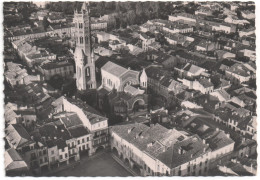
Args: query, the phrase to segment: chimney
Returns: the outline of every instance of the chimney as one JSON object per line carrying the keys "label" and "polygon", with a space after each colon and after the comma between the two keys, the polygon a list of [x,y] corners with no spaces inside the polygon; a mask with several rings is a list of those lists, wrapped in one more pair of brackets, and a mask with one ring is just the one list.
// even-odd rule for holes
{"label": "chimney", "polygon": [[203,144],[206,144],[206,141],[207,140],[203,139]]}
{"label": "chimney", "polygon": [[203,150],[204,154],[206,151],[206,147],[204,147]]}
{"label": "chimney", "polygon": [[219,128],[217,126],[216,131],[219,131]]}

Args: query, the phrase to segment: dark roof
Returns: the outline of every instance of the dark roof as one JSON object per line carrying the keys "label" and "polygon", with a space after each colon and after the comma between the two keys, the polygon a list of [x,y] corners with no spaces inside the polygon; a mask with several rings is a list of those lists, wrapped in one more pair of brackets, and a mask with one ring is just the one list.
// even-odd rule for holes
{"label": "dark roof", "polygon": [[64,149],[66,146],[67,148],[67,146],[66,142],[62,139],[59,139],[55,141],[55,144],[57,144],[58,149]]}
{"label": "dark roof", "polygon": [[27,131],[26,130],[22,125],[18,124],[12,124],[12,125],[14,128],[18,133],[21,137],[27,140],[31,140],[31,138]]}
{"label": "dark roof", "polygon": [[232,61],[233,60],[224,59],[221,63],[224,65],[229,66],[229,67],[233,66],[236,62]]}
{"label": "dark roof", "polygon": [[57,68],[69,66],[73,66],[73,64],[67,61],[60,61],[62,62],[52,61],[54,62],[45,63],[41,65],[41,68],[44,69],[48,70]]}
{"label": "dark roof", "polygon": [[217,150],[233,143],[236,143],[230,138],[228,138],[224,131],[215,131],[213,134],[206,139],[207,143],[209,143],[210,148],[213,150]]}
{"label": "dark roof", "polygon": [[72,137],[76,138],[84,136],[89,134],[89,131],[83,126],[79,126],[77,127],[69,128],[68,130],[70,133]]}
{"label": "dark roof", "polygon": [[82,125],[83,124],[81,120],[76,113],[64,112],[54,115],[55,118],[59,118],[64,124],[66,128],[74,127],[80,125]]}
{"label": "dark roof", "polygon": [[212,82],[207,79],[201,78],[202,79],[198,79],[199,83],[202,85],[204,86],[202,87],[209,88],[207,87],[211,87],[214,85],[211,83]]}

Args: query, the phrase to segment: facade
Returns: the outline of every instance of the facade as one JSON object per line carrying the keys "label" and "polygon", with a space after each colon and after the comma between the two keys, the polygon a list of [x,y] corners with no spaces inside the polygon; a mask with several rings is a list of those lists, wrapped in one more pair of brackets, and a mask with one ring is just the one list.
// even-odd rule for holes
{"label": "facade", "polygon": [[76,44],[76,48],[74,54],[75,61],[76,67],[76,79],[77,89],[80,90],[96,89],[96,83],[95,66],[95,62],[94,53],[92,48],[91,29],[90,21],[89,10],[85,2],[83,5],[80,12],[75,11],[74,15],[75,31]]}
{"label": "facade", "polygon": [[[71,98],[66,98],[62,96],[51,104],[54,106],[54,113],[69,112],[71,112],[76,113],[81,123],[87,130],[89,131],[84,134],[76,134],[74,140],[75,138],[74,146],[77,147],[77,143],[81,138],[80,144],[78,144],[78,147],[82,147],[82,149],[83,149],[82,145],[85,145],[85,147],[88,152],[89,149],[89,155],[92,155],[99,148],[106,147],[108,144],[108,120],[95,110],[91,107],[87,105],[80,100],[70,99]],[[85,138],[84,142],[82,143],[82,138]],[[72,141],[67,143],[72,144]],[[74,131],[71,128],[70,131]],[[90,136],[87,135],[90,134]]]}
{"label": "facade", "polygon": [[59,76],[63,78],[72,77],[74,76],[74,68],[73,64],[67,61],[62,61],[58,62],[54,61],[55,62],[45,62],[37,66],[37,70],[41,73],[42,77],[46,80],[50,80],[53,77],[58,75]]}

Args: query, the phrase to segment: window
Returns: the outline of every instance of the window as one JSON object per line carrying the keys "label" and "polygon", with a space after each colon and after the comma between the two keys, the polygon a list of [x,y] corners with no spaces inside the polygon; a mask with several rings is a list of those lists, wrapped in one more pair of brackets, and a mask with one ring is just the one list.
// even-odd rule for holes
{"label": "window", "polygon": [[207,171],[207,167],[205,167],[204,169],[205,173]]}
{"label": "window", "polygon": [[84,139],[82,139],[82,143],[84,143]]}
{"label": "window", "polygon": [[47,162],[48,161],[47,157],[44,158],[45,162]]}
{"label": "window", "polygon": [[80,44],[83,44],[83,37],[80,37]]}
{"label": "window", "polygon": [[89,137],[87,137],[87,141],[89,141]]}
{"label": "window", "polygon": [[188,166],[188,172],[190,172],[190,166]]}
{"label": "window", "polygon": [[43,152],[39,151],[39,156],[42,156],[42,153]]}
{"label": "window", "polygon": [[61,158],[59,159],[63,159],[63,156],[62,155],[58,156]]}
{"label": "window", "polygon": [[41,158],[40,160],[40,164],[44,163],[43,162]]}
{"label": "window", "polygon": [[80,144],[80,140],[78,140],[78,144]]}
{"label": "window", "polygon": [[66,159],[68,155],[66,154],[68,153],[65,153],[65,157]]}
{"label": "window", "polygon": [[43,154],[46,155],[46,150],[43,150]]}
{"label": "window", "polygon": [[200,168],[202,166],[202,162],[200,162]]}
{"label": "window", "polygon": [[55,162],[55,157],[52,157],[52,160],[50,161]]}
{"label": "window", "polygon": [[196,169],[196,163],[193,167],[193,169]]}
{"label": "window", "polygon": [[54,150],[52,150],[51,152],[52,156],[54,154]]}

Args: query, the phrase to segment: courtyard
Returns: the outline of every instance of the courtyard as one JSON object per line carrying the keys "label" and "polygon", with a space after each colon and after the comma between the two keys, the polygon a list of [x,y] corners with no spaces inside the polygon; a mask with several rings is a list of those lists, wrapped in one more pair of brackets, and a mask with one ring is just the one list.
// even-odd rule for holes
{"label": "courtyard", "polygon": [[130,173],[123,167],[113,159],[110,152],[101,152],[91,157],[82,157],[79,165],[77,165],[73,168],[74,167],[70,167],[54,173],[53,173],[48,176],[55,176],[59,177],[66,176],[89,176],[93,177],[98,176],[117,176],[121,177],[132,176],[132,174]]}

